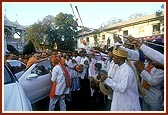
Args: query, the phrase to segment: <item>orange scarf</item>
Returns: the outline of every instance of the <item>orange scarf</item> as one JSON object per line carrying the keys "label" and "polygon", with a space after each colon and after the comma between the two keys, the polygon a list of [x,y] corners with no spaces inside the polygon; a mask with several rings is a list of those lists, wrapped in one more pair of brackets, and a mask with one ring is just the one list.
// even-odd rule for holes
{"label": "orange scarf", "polygon": [[[149,83],[145,80],[143,80],[143,87],[148,90],[149,90],[150,86],[150,84],[147,84]],[[148,64],[147,71],[150,75],[150,72],[153,67],[152,65]]]}
{"label": "orange scarf", "polygon": [[50,93],[50,98],[55,98],[55,94],[56,86],[57,85],[56,81],[54,82],[52,82],[52,87]]}
{"label": "orange scarf", "polygon": [[[55,81],[51,83],[53,84],[52,85],[50,93],[50,98],[55,98],[55,94],[57,82]],[[56,64],[55,66],[59,65],[60,64]]]}

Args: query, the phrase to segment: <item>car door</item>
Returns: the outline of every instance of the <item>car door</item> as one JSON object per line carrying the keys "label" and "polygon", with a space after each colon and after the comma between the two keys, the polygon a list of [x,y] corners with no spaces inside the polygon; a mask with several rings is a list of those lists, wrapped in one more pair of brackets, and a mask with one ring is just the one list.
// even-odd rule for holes
{"label": "car door", "polygon": [[15,77],[10,71],[7,67],[8,66],[4,66],[4,88],[3,86],[4,90],[4,100],[3,98],[4,104],[1,105],[5,107],[3,107],[4,109],[4,111],[31,111],[32,109],[30,102],[26,96],[24,91],[22,87],[20,85]]}
{"label": "car door", "polygon": [[21,76],[23,78],[19,79],[19,81],[21,84],[23,88],[24,89],[27,96],[32,104],[48,96],[50,92],[51,88],[51,72],[50,74],[51,68],[50,61],[48,60],[45,60],[41,61],[37,63],[32,65],[26,72],[26,73]]}

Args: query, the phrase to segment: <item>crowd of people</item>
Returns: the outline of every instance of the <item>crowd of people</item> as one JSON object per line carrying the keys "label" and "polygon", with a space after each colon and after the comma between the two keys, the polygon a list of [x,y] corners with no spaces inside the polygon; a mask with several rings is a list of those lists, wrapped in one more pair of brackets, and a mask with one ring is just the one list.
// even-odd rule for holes
{"label": "crowd of people", "polygon": [[[19,57],[18,59],[24,62],[28,66],[25,68],[29,68],[39,57],[50,57],[50,60],[53,67],[51,74],[51,81],[57,83],[52,87],[55,87],[54,91],[54,96],[50,95],[49,110],[53,111],[57,102],[59,102],[59,107],[61,111],[66,111],[66,102],[74,104],[82,104],[82,107],[86,107],[90,104],[94,105],[95,109],[104,108],[101,110],[108,111],[163,111],[164,107],[164,47],[159,46],[155,43],[156,44],[149,44],[143,43],[132,36],[128,36],[127,42],[122,43],[120,36],[115,36],[115,46],[109,47],[107,51],[102,51],[89,48],[86,42],[82,41],[85,47],[80,50],[82,51],[77,51],[62,53],[54,52],[46,53],[42,55],[36,53],[32,55],[32,57],[28,59]],[[64,66],[68,72],[70,79],[66,79],[65,75]],[[67,80],[70,80],[70,86],[68,87],[66,86]],[[9,60],[9,57],[4,58]],[[107,91],[110,90],[110,92]]]}

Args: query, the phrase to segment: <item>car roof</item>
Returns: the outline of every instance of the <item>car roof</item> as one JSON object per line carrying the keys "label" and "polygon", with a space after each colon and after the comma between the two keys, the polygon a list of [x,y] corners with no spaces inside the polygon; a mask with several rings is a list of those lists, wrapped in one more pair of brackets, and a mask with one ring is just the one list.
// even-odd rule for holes
{"label": "car roof", "polygon": [[7,60],[7,63],[14,63],[15,62],[20,63],[26,66],[26,64],[19,60]]}
{"label": "car roof", "polygon": [[22,62],[18,60],[13,60],[9,59],[11,60],[7,60],[7,62],[12,62],[17,61]]}
{"label": "car roof", "polygon": [[38,63],[46,60],[49,60],[49,58],[44,58],[39,60],[38,60],[34,63]]}
{"label": "car roof", "polygon": [[22,61],[18,60],[5,60],[8,62],[19,62],[24,63]]}

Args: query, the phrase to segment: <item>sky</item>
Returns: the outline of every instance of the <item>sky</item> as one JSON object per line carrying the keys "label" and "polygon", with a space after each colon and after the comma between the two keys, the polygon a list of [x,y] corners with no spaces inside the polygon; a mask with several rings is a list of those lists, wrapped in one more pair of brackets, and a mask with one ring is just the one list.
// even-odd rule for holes
{"label": "sky", "polygon": [[[33,24],[39,20],[40,21],[46,16],[51,15],[55,17],[55,16],[61,12],[74,15],[73,13],[74,10],[75,15],[78,19],[78,25],[82,25],[76,9],[75,8],[76,5],[83,23],[83,26],[91,28],[98,28],[102,25],[101,24],[105,23],[114,17],[125,20],[131,15],[137,13],[139,13],[147,15],[152,14],[159,10],[162,10],[161,5],[166,2],[115,2],[79,2],[81,3],[73,2],[44,2],[46,3],[40,2],[28,2],[30,3],[22,2],[14,2],[16,3],[8,2],[3,2],[3,8],[2,6],[3,15],[6,15],[9,20],[13,22],[17,21],[20,24],[24,26],[28,26]],[[70,4],[72,4],[73,10],[72,12],[72,10]]]}

